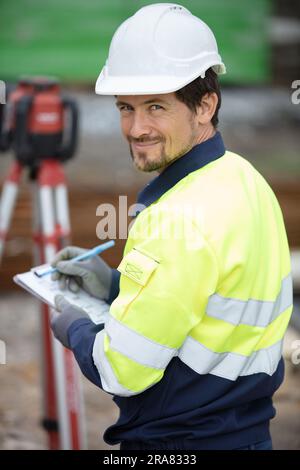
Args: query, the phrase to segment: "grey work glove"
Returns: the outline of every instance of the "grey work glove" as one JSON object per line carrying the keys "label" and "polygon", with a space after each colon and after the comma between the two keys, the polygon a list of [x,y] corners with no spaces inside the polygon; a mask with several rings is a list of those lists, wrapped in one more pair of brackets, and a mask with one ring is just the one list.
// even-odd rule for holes
{"label": "grey work glove", "polygon": [[59,280],[59,284],[61,289],[68,287],[72,292],[77,292],[80,287],[93,296],[100,299],[107,300],[109,296],[112,278],[112,270],[103,259],[98,256],[94,256],[88,260],[73,262],[71,259],[89,250],[73,246],[68,246],[57,253],[50,266],[57,268],[58,272],[53,273],[51,277],[54,280]]}
{"label": "grey work glove", "polygon": [[51,319],[51,327],[55,337],[62,343],[65,347],[70,348],[68,337],[68,330],[71,324],[75,321],[81,318],[89,318],[88,314],[83,310],[76,306],[68,302],[63,295],[55,295],[55,307],[57,311],[62,313],[54,313]]}

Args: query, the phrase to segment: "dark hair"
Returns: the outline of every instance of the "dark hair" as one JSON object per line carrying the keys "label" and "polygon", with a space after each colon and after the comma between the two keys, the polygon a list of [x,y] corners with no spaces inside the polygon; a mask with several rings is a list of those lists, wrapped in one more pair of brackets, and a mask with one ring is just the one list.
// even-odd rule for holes
{"label": "dark hair", "polygon": [[179,100],[187,105],[188,108],[195,112],[197,107],[201,102],[202,97],[207,93],[216,93],[218,98],[218,103],[214,114],[211,120],[214,127],[217,127],[218,123],[218,112],[220,108],[221,104],[221,95],[220,88],[217,75],[210,67],[205,74],[205,78],[198,77],[193,81],[179,90],[175,92],[176,95]]}

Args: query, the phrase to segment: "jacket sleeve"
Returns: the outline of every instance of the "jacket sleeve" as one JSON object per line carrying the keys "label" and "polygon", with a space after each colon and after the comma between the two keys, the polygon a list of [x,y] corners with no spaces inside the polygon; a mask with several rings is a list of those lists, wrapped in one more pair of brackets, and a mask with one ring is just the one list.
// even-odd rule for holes
{"label": "jacket sleeve", "polygon": [[210,247],[197,229],[192,225],[187,237],[179,235],[178,240],[175,236],[155,238],[151,236],[130,238],[127,243],[124,257],[118,269],[121,273],[119,294],[112,304],[104,329],[96,334],[92,353],[94,364],[98,371],[103,389],[110,393],[121,396],[130,396],[138,394],[160,381],[169,362],[175,356],[192,329],[200,322],[210,295],[215,291],[218,275],[216,259]]}

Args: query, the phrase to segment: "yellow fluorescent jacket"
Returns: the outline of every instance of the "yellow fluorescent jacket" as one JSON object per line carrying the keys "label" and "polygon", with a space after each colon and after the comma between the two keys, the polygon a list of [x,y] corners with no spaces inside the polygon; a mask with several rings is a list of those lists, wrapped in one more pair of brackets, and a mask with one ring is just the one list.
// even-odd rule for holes
{"label": "yellow fluorescent jacket", "polygon": [[121,264],[117,268],[121,272],[120,293],[111,306],[109,317],[103,330],[97,334],[92,355],[105,390],[116,395],[127,396],[138,394],[160,381],[169,362],[175,355],[198,374],[211,374],[234,381],[239,377],[263,372],[272,376],[281,357],[283,339],[292,311],[292,285],[288,244],[282,214],[276,198],[270,187],[253,166],[239,155],[227,151],[222,157],[189,174],[138,215],[130,231]]}

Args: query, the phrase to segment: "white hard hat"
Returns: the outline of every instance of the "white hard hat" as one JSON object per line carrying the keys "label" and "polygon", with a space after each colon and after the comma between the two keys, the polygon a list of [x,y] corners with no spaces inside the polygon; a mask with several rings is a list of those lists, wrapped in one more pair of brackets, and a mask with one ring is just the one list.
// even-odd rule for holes
{"label": "white hard hat", "polygon": [[193,15],[185,8],[177,4],[161,3],[146,6],[137,11],[134,15],[121,24],[115,33],[111,42],[108,59],[97,80],[95,90],[98,95],[127,95],[160,94],[172,92],[178,90],[200,76],[203,78],[207,69],[211,67],[218,74],[226,73],[226,69],[219,54],[215,38],[210,28],[201,20]]}

